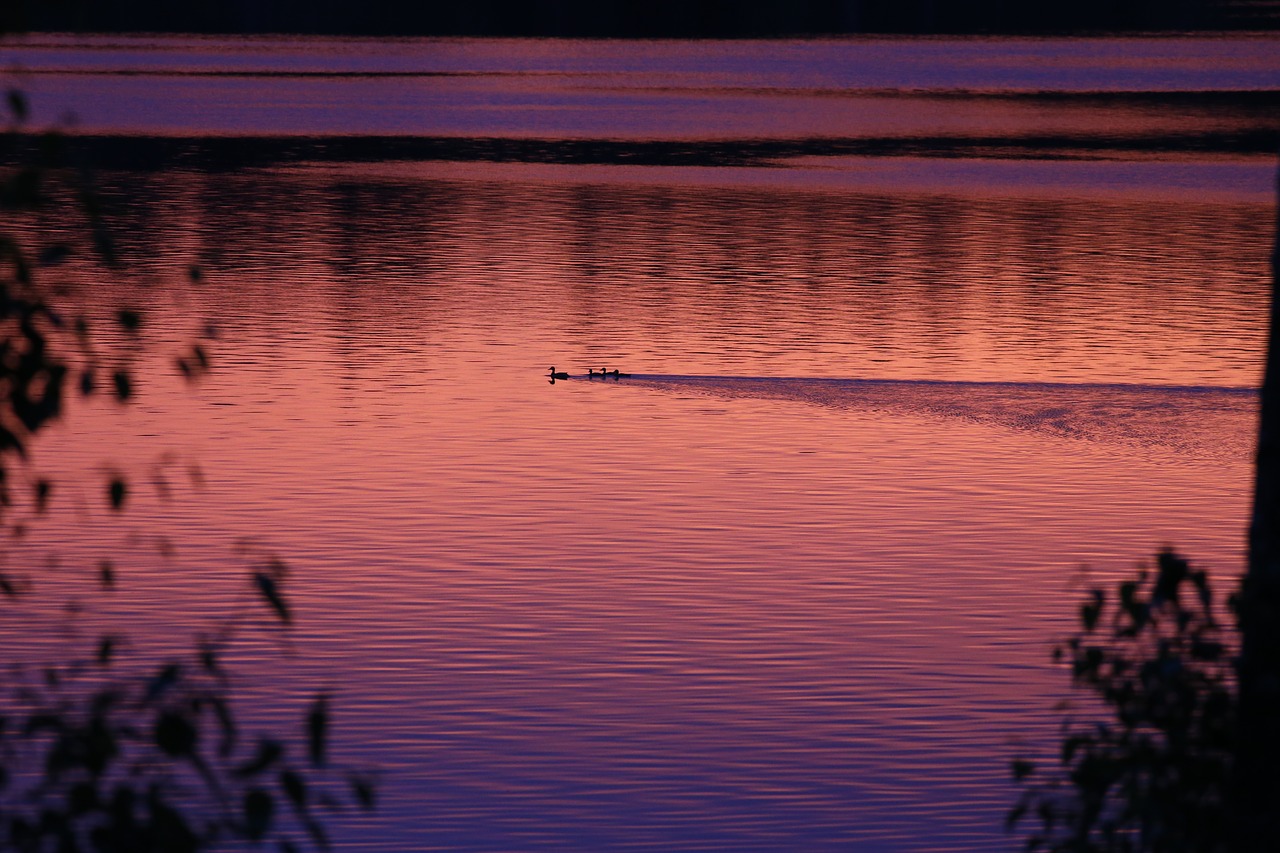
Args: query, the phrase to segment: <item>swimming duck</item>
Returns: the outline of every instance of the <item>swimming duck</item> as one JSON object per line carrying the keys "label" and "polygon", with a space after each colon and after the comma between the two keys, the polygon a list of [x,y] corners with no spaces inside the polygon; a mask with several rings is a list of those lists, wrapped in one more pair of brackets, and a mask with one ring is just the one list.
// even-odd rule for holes
{"label": "swimming duck", "polygon": [[632,374],[624,373],[620,373],[618,369],[614,369],[612,372],[612,376],[616,380],[620,378],[630,378]]}
{"label": "swimming duck", "polygon": [[570,375],[566,372],[557,372],[554,366],[550,366],[549,369],[549,375],[552,380],[559,379],[567,380]]}

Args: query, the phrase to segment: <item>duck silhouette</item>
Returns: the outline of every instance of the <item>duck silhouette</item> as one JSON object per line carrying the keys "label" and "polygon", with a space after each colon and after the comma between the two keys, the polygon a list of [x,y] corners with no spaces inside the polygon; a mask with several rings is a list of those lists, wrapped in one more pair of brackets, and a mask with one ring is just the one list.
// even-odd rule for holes
{"label": "duck silhouette", "polygon": [[549,369],[549,378],[553,381],[557,379],[567,380],[570,375],[566,372],[557,372],[554,366],[550,366]]}
{"label": "duck silhouette", "polygon": [[626,373],[622,373],[616,368],[612,371],[612,375],[615,380],[622,378],[630,378],[632,374]]}

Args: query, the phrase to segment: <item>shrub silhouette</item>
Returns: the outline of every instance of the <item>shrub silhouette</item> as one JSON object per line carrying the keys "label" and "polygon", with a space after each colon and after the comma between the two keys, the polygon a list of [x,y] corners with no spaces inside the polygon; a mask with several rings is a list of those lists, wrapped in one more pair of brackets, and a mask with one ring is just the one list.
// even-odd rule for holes
{"label": "shrub silhouette", "polygon": [[[351,805],[372,808],[375,792],[369,776],[333,764],[329,755],[330,697],[322,692],[311,699],[297,728],[277,733],[247,733],[239,720],[224,656],[236,636],[237,613],[195,639],[186,653],[158,661],[138,657],[127,635],[109,632],[61,648],[56,660],[6,662],[6,677],[0,688],[0,848],[19,851],[180,852],[208,849],[234,840],[277,842],[281,850],[330,846],[323,821],[331,811]],[[0,535],[18,536],[58,498],[55,482],[32,475],[23,464],[32,444],[76,396],[107,394],[128,406],[138,394],[130,366],[131,354],[144,344],[145,316],[122,305],[109,321],[116,327],[104,336],[70,292],[47,285],[45,275],[77,255],[92,255],[108,273],[121,271],[97,201],[85,182],[68,177],[65,138],[11,133],[2,138],[16,156],[34,160],[0,173],[0,456]],[[247,581],[269,618],[287,630],[292,620],[285,589],[287,566],[271,555],[247,554]],[[45,605],[39,577],[6,564],[0,575],[0,606],[18,610]],[[206,335],[175,356],[175,368],[193,382],[209,368]],[[41,223],[75,213],[84,224],[82,239],[46,241]],[[126,513],[131,488],[124,475],[110,474],[102,492],[108,513]],[[118,586],[113,562],[107,560],[83,573],[104,596]],[[14,131],[19,130],[28,110],[21,92],[6,94]],[[68,609],[72,629],[83,620]]]}
{"label": "shrub silhouette", "polygon": [[1026,849],[1058,851],[1213,851],[1229,849],[1229,795],[1236,729],[1233,633],[1223,628],[1207,574],[1167,549],[1157,555],[1154,570],[1143,569],[1137,578],[1119,583],[1113,595],[1095,587],[1079,608],[1080,630],[1055,649],[1055,659],[1069,662],[1073,684],[1093,694],[1106,712],[1064,722],[1058,771],[1047,779],[1027,760],[1014,761],[1014,778],[1027,787],[1007,819],[1010,828],[1027,820],[1036,826],[1027,836]]}

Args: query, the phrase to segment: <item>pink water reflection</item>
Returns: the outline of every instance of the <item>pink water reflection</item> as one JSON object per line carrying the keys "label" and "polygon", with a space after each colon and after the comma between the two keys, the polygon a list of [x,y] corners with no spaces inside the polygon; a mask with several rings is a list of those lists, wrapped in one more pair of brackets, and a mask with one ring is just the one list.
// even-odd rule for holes
{"label": "pink water reflection", "polygon": [[[1227,576],[1240,566],[1269,222],[1263,205],[1096,194],[1079,200],[622,182],[551,184],[478,168],[467,180],[330,168],[108,175],[132,200],[121,221],[159,223],[155,242],[121,241],[136,278],[113,294],[87,269],[79,280],[105,312],[119,295],[149,300],[156,334],[179,341],[195,316],[217,318],[224,329],[213,376],[189,395],[159,353],[140,376],[141,403],[120,416],[106,403],[76,409],[36,458],[62,476],[99,477],[103,461],[141,471],[166,450],[201,462],[209,485],[169,504],[142,490],[125,529],[67,502],[31,549],[58,547],[69,567],[114,548],[129,592],[109,606],[154,637],[243,599],[230,543],[246,535],[292,562],[301,633],[284,667],[267,638],[251,635],[242,664],[287,695],[315,677],[338,688],[343,751],[387,769],[386,807],[371,826],[344,825],[343,848],[700,847],[911,850],[928,843],[960,851],[999,847],[1009,738],[1050,734],[1063,675],[1045,666],[1050,637],[1066,628],[1083,566],[1108,579],[1167,543]],[[645,374],[629,382],[544,381],[549,363],[575,372],[603,365]],[[180,543],[171,561],[129,534],[133,528]],[[182,283],[189,261],[207,268],[206,286]],[[29,633],[7,621],[0,629],[15,645]]]}

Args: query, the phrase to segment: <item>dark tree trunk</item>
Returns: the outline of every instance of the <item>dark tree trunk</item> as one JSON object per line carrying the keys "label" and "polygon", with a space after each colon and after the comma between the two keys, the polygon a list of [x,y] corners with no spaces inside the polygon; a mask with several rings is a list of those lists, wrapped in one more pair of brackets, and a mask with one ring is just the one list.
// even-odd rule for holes
{"label": "dark tree trunk", "polygon": [[1268,344],[1261,399],[1253,512],[1249,532],[1249,561],[1240,596],[1241,654],[1239,666],[1240,714],[1234,795],[1237,833],[1236,851],[1275,851],[1280,843],[1280,347],[1276,341],[1280,328],[1280,214],[1280,176],[1278,172],[1276,223],[1272,257],[1272,279]]}

